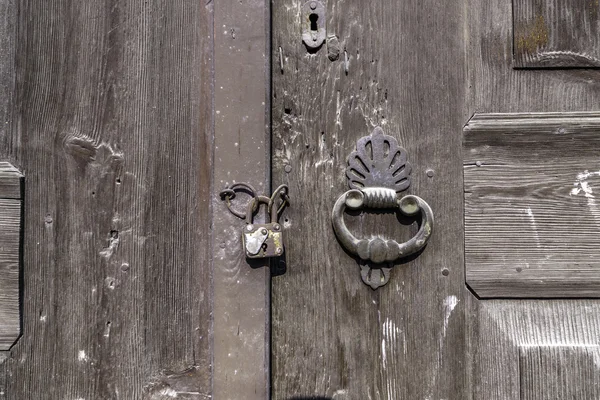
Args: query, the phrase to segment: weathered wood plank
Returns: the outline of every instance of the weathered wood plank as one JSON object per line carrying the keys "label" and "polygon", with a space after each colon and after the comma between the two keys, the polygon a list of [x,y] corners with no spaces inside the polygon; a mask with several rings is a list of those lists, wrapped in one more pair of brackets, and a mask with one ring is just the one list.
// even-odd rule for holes
{"label": "weathered wood plank", "polygon": [[[513,69],[512,2],[501,0],[482,1],[468,0],[466,7],[468,24],[466,28],[468,64],[468,82],[467,89],[470,113],[565,112],[597,111],[600,101],[600,71],[593,69]],[[471,296],[466,298],[469,347],[468,372],[468,399],[495,400],[518,399],[520,394],[518,363],[518,345],[550,345],[571,346],[595,344],[599,343],[600,322],[597,300],[479,300]]]}
{"label": "weathered wood plank", "polygon": [[[21,235],[21,214],[22,204],[21,200],[1,198],[2,193],[0,192],[0,350],[9,350],[20,335],[20,299],[19,295],[20,281],[20,265],[21,255],[20,251]],[[0,171],[0,176],[4,175]]]}
{"label": "weathered wood plank", "polygon": [[[270,369],[269,327],[270,323],[270,281],[269,260],[257,260],[251,265],[246,261],[240,237],[246,223],[230,213],[217,193],[234,182],[247,182],[262,194],[267,194],[270,189],[269,159],[270,155],[270,24],[270,2],[265,0],[250,0],[243,2],[215,2],[215,108],[214,211],[213,223],[214,297],[214,357],[213,396],[217,399],[236,399],[261,400],[269,397]],[[240,203],[249,200],[247,196],[240,195],[234,199],[234,208],[243,209]]]}
{"label": "weathered wood plank", "polygon": [[[585,367],[587,372],[594,371],[594,378],[584,374],[584,365],[596,362],[598,354],[597,345],[600,341],[600,325],[597,300],[547,300],[538,302],[530,300],[487,300],[478,302],[476,309],[471,306],[470,343],[470,362],[469,371],[473,398],[490,400],[518,399],[525,393],[530,393],[531,385],[538,385],[538,393],[545,390],[551,391],[561,383],[552,381],[552,370],[543,371],[548,365],[544,366],[537,372],[531,368],[527,371],[523,367],[534,364],[531,360],[525,365],[521,364],[523,357],[534,357],[534,355],[524,355],[523,350],[527,348],[535,352],[547,352],[542,356],[547,359],[554,358],[554,366],[562,364],[561,371],[567,381],[577,380],[578,386],[583,390],[591,390],[590,386],[598,382],[597,365]],[[579,349],[578,353],[557,360],[551,349],[575,349]],[[539,399],[594,399],[597,397],[560,397],[546,396]],[[568,366],[570,362],[578,364],[579,371]],[[577,390],[574,385],[567,390]]]}
{"label": "weathered wood plank", "polygon": [[[391,0],[367,3],[361,0],[326,2],[328,43],[316,52],[309,53],[300,38],[302,1],[273,2],[273,168],[274,184],[289,183],[292,204],[283,223],[289,240],[286,244],[287,274],[273,279],[273,398],[398,399],[464,399],[465,340],[463,306],[464,284],[462,244],[461,129],[468,117],[464,105],[464,81],[463,2],[435,0],[408,2]],[[388,135],[395,136],[406,149],[413,168],[411,192],[422,197],[432,206],[437,223],[427,248],[418,257],[395,267],[389,284],[374,291],[361,281],[358,263],[338,244],[331,226],[330,213],[337,197],[348,189],[345,173],[346,159],[360,137],[370,134],[380,124]],[[415,233],[416,226],[400,224],[394,214],[365,213],[360,216],[347,216],[349,229],[364,237],[374,235],[406,241]]]}
{"label": "weathered wood plank", "polygon": [[521,400],[572,399],[600,399],[600,346],[520,346],[519,351],[519,367],[521,379]]}
{"label": "weathered wood plank", "polygon": [[513,4],[514,48],[514,66],[518,68],[547,68],[600,67],[600,3],[595,0],[588,1],[574,0],[514,0]]}
{"label": "weathered wood plank", "polygon": [[600,163],[597,150],[600,146],[600,113],[535,113],[531,114],[476,114],[464,128],[465,254],[467,284],[482,298],[499,297],[600,297],[600,234],[600,210],[596,204],[594,192],[600,182]]}
{"label": "weathered wood plank", "polygon": [[0,198],[5,199],[22,199],[22,192],[23,176],[18,169],[17,169],[10,163],[4,161],[0,163]]}
{"label": "weathered wood plank", "polygon": [[160,399],[178,397],[204,399],[210,396],[210,240],[208,234],[211,184],[212,96],[212,6],[203,2],[159,0],[91,1],[59,0],[48,2],[2,0],[16,33],[10,38],[16,50],[16,73],[9,77],[15,84],[6,131],[0,156],[19,166],[27,177],[24,196],[23,334],[3,364],[2,399]]}
{"label": "weathered wood plank", "polygon": [[16,13],[15,0],[0,0],[0,147],[4,152],[12,146],[10,131],[10,124],[12,113],[12,103],[14,94],[15,76],[15,43]]}

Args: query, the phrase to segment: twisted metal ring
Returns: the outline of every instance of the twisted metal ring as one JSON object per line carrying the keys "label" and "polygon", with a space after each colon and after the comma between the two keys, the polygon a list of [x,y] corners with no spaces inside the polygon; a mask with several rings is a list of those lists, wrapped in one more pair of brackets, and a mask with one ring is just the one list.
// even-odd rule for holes
{"label": "twisted metal ring", "polygon": [[[341,243],[348,251],[364,260],[379,264],[385,262],[392,262],[418,252],[425,246],[432,233],[434,221],[433,213],[429,205],[418,196],[408,195],[398,199],[395,190],[383,188],[368,188],[350,190],[340,196],[334,206],[332,214],[332,222],[335,233]],[[414,216],[420,212],[422,217],[419,231],[413,238],[404,243],[399,243],[394,240],[385,240],[380,238],[366,239],[358,239],[349,231],[344,221],[343,216],[346,207],[352,210],[360,210],[364,208],[376,208],[381,209],[398,208],[401,213],[407,216]]]}

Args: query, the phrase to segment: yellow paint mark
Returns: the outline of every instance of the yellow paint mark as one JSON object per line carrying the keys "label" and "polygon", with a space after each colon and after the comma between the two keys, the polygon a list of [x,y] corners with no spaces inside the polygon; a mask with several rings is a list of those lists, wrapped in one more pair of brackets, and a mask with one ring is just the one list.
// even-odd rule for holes
{"label": "yellow paint mark", "polygon": [[596,18],[598,16],[598,12],[600,7],[600,0],[591,0],[590,3],[590,10],[592,17]]}
{"label": "yellow paint mark", "polygon": [[517,40],[517,49],[522,52],[525,51],[529,53],[533,53],[547,45],[549,37],[549,31],[543,16],[538,16],[533,25],[525,28],[526,34],[520,36]]}

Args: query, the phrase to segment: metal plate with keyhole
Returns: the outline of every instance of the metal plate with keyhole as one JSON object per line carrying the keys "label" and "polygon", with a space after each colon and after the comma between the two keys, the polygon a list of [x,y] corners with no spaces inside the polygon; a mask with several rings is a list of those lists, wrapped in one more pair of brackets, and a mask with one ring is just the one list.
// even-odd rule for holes
{"label": "metal plate with keyhole", "polygon": [[317,49],[322,46],[326,38],[325,7],[322,2],[315,0],[305,2],[302,8],[302,39],[306,46],[311,49]]}

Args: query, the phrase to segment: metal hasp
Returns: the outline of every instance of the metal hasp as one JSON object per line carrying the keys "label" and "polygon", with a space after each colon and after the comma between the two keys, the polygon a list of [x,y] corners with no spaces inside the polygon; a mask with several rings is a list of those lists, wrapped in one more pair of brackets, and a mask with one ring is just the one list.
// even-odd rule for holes
{"label": "metal hasp", "polygon": [[[433,213],[429,205],[418,196],[409,195],[399,198],[396,194],[407,189],[410,185],[411,166],[407,161],[407,151],[399,145],[394,137],[386,135],[380,127],[376,127],[371,134],[358,140],[356,150],[349,155],[346,171],[350,190],[340,196],[334,206],[332,214],[333,229],[339,241],[345,249],[362,260],[361,267],[361,276],[363,281],[374,289],[384,285],[389,281],[391,267],[397,261],[420,251],[426,244],[432,233],[434,221]],[[346,208],[351,210],[374,209],[396,209],[406,216],[414,216],[421,215],[420,227],[416,235],[407,242],[399,243],[394,240],[387,240],[380,238],[358,239],[348,229],[343,218]]]}
{"label": "metal hasp", "polygon": [[[288,189],[287,185],[282,185],[277,188],[270,197],[258,195],[253,187],[244,183],[238,183],[222,191],[221,196],[226,203],[229,210],[235,215],[241,218],[245,218],[246,226],[242,233],[242,240],[244,249],[247,258],[252,259],[274,257],[282,256],[284,252],[284,244],[282,227],[278,222],[278,218],[285,207],[289,204]],[[252,196],[247,206],[245,214],[235,210],[231,206],[231,200],[236,197],[236,191],[242,191]],[[270,222],[263,224],[255,224],[253,219],[261,204],[267,205]]]}
{"label": "metal hasp", "polygon": [[322,46],[326,38],[326,22],[325,7],[323,3],[317,0],[309,0],[302,7],[302,40],[309,49],[317,49]]}

